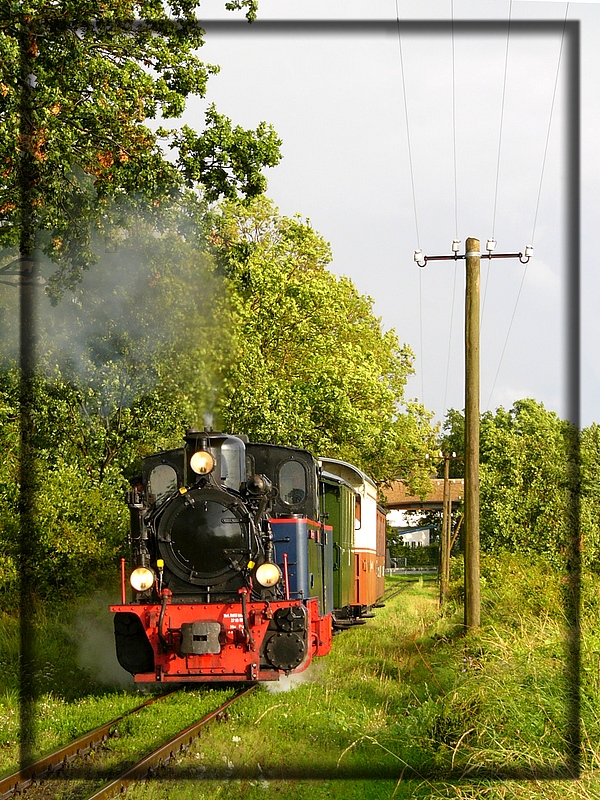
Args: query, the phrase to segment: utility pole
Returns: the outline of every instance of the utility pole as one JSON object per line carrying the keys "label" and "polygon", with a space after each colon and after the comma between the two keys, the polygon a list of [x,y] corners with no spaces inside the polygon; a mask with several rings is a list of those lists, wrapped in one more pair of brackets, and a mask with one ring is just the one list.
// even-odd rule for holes
{"label": "utility pole", "polygon": [[450,479],[450,461],[457,458],[457,454],[453,452],[451,453],[440,453],[444,459],[444,479],[443,494],[442,517],[442,527],[440,541],[440,607],[445,602],[449,586],[450,562],[450,558],[453,542],[451,534],[452,530],[452,499]]}
{"label": "utility pole", "polygon": [[464,623],[467,631],[480,626],[480,573],[479,550],[479,469],[480,339],[480,263],[481,257],[479,240],[469,237],[466,241],[466,286],[465,309],[465,531],[464,566],[465,592]]}
{"label": "utility pole", "polygon": [[[481,256],[479,239],[467,238],[465,255],[458,255],[460,243],[457,239],[452,242],[453,255],[433,256],[424,256],[421,250],[414,251],[414,259],[419,267],[425,267],[428,261],[466,259],[465,335],[465,532],[464,536],[465,590],[464,624],[467,631],[477,629],[480,624],[480,575],[479,552],[479,446],[480,344],[480,268]],[[486,258],[518,258],[523,263],[528,263],[534,249],[528,245],[523,253],[494,254],[496,240],[488,239],[486,246]]]}

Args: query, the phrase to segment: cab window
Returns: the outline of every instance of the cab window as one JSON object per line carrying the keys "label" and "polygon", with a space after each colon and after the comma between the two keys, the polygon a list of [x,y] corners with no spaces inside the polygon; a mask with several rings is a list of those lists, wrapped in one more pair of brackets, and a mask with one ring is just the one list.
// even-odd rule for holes
{"label": "cab window", "polygon": [[291,506],[295,506],[303,502],[307,497],[306,473],[302,464],[296,461],[290,460],[283,463],[279,469],[279,487],[280,497],[284,504]]}
{"label": "cab window", "polygon": [[155,496],[157,505],[176,491],[178,487],[177,478],[177,474],[174,468],[168,465],[163,464],[155,467],[150,473],[149,486],[149,493]]}

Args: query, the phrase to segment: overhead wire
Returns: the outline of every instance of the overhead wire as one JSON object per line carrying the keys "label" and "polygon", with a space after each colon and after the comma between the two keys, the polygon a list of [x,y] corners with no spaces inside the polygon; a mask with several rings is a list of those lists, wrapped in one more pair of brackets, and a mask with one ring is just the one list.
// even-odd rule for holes
{"label": "overhead wire", "polygon": [[[539,184],[531,238],[531,246],[533,246],[541,196],[549,143],[556,98],[564,45],[567,21],[570,3],[567,1],[564,18],[560,44],[549,116]],[[500,359],[488,400],[487,405],[488,410],[490,405],[500,371],[518,306],[528,269],[528,263],[524,269],[504,343],[501,354]]]}
{"label": "overhead wire", "polygon": [[492,229],[492,238],[495,238],[495,228],[500,170],[502,146],[502,140],[506,94],[507,77],[509,56],[510,38],[512,15],[512,0],[509,0],[506,43],[504,67],[503,84],[499,131],[498,149],[496,171],[493,212]]}
{"label": "overhead wire", "polygon": [[[401,75],[403,94],[403,99],[406,129],[407,133],[407,145],[412,196],[417,245],[420,250],[420,241],[418,221],[416,197],[410,130],[410,126],[407,97],[401,31],[401,27],[399,13],[398,0],[395,0],[396,17]],[[422,289],[422,271],[419,269],[419,318],[420,340],[421,382],[421,401],[424,405],[424,388],[423,335]]]}
{"label": "overhead wire", "polygon": [[[455,239],[458,239],[458,190],[457,167],[456,104],[455,36],[454,0],[451,0],[451,49],[452,71],[452,121],[453,143],[453,163],[454,185],[454,209]],[[449,380],[451,357],[452,334],[453,330],[458,265],[455,261],[449,332],[448,339],[448,347],[445,382],[444,395],[442,409],[445,414]]]}
{"label": "overhead wire", "polygon": [[412,195],[414,218],[416,233],[417,244],[420,249],[420,241],[418,221],[414,175],[411,142],[408,106],[405,77],[404,61],[402,47],[401,28],[399,15],[398,0],[395,0],[398,41],[401,74],[406,130],[407,128],[407,144]]}
{"label": "overhead wire", "polygon": [[[507,31],[505,53],[503,83],[498,140],[498,146],[495,183],[492,222],[492,239],[495,239],[495,229],[500,171],[502,147],[502,142],[506,93],[509,53],[510,38],[512,15],[512,0],[509,1]],[[489,280],[490,266],[491,262],[488,260],[482,305],[481,312],[481,321],[483,322]]]}
{"label": "overhead wire", "polygon": [[547,157],[553,115],[557,91],[560,68],[562,58],[568,13],[570,3],[567,1],[565,11],[556,73],[555,78],[552,100],[548,124],[542,165],[537,199],[533,225],[531,239],[531,246],[533,246],[540,202],[544,175]]}

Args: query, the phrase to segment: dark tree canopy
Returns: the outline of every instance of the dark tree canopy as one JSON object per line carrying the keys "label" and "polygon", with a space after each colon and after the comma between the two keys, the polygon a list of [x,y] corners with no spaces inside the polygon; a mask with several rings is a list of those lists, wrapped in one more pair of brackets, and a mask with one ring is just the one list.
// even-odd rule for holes
{"label": "dark tree canopy", "polygon": [[[280,142],[272,128],[262,122],[254,132],[235,127],[212,106],[207,113],[204,132],[195,133],[188,128],[153,131],[146,121],[180,117],[190,95],[204,96],[208,78],[219,69],[203,62],[199,55],[205,34],[196,21],[197,1],[116,0],[80,2],[33,0],[27,4],[8,2],[0,13],[0,244],[30,251],[39,245],[59,266],[50,288],[55,296],[81,279],[82,271],[94,262],[90,231],[102,230],[107,238],[129,224],[132,213],[154,213],[159,225],[162,206],[185,196],[186,189],[199,189],[209,202],[221,196],[253,195],[265,189],[261,168],[278,163]],[[227,7],[246,8],[251,19],[256,13],[254,0],[238,0]],[[164,147],[175,149],[175,161],[165,158]],[[31,229],[30,243],[23,240],[23,228]]]}

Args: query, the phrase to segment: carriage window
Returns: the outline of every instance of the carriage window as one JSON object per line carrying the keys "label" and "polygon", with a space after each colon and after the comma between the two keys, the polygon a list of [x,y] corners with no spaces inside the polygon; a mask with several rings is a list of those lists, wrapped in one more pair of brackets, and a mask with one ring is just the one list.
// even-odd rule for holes
{"label": "carriage window", "polygon": [[303,466],[299,462],[290,460],[283,463],[279,470],[279,488],[281,499],[286,505],[293,506],[303,502],[305,500],[307,492],[306,481],[306,474]]}
{"label": "carriage window", "polygon": [[361,497],[358,493],[355,497],[355,530],[360,530],[361,528],[362,510]]}
{"label": "carriage window", "polygon": [[176,491],[178,487],[177,474],[174,468],[168,465],[163,464],[155,467],[151,472],[149,482],[149,492],[156,497],[156,503],[159,504],[165,499]]}

